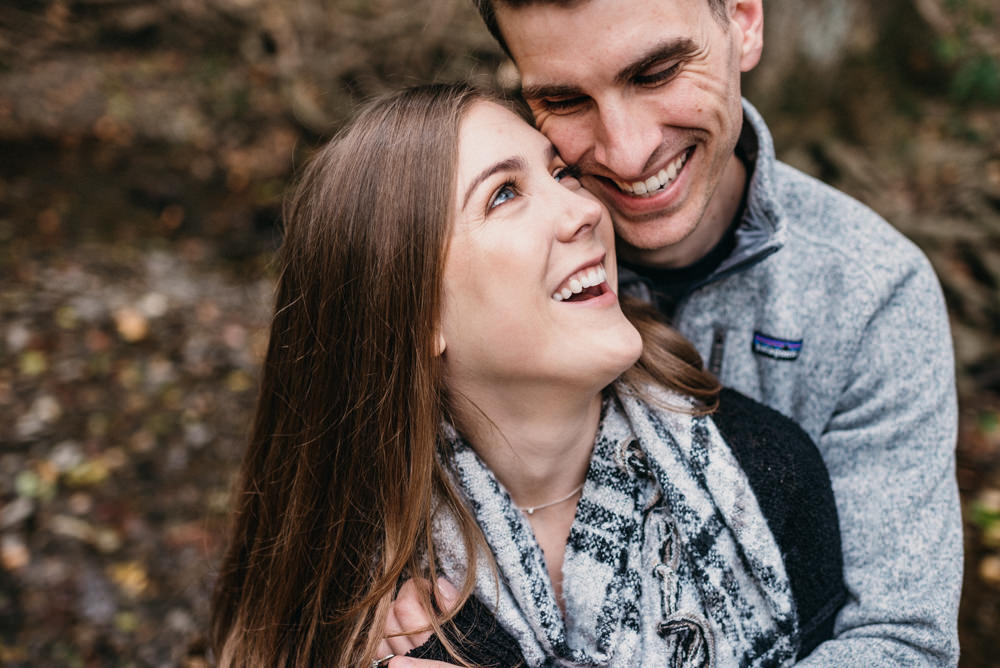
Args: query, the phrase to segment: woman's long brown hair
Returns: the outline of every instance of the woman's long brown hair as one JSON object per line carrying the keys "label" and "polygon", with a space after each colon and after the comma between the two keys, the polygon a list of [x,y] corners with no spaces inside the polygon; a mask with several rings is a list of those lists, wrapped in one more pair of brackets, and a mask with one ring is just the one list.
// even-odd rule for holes
{"label": "woman's long brown hair", "polygon": [[[445,256],[450,236],[459,130],[463,114],[474,102],[490,98],[464,84],[424,86],[401,91],[367,106],[354,123],[312,157],[286,209],[275,310],[251,440],[238,483],[234,524],[215,593],[212,635],[219,663],[228,666],[359,666],[373,659],[390,604],[401,576],[436,576],[430,517],[442,505],[456,517],[465,536],[465,554],[474,555],[483,544],[477,525],[449,484],[434,452],[446,398],[441,363],[435,352]],[[641,304],[623,304],[648,344],[631,382],[659,382],[711,405],[718,383],[702,369],[696,350]],[[462,602],[471,590],[476,563],[459,588]],[[434,616],[433,627],[439,632],[444,619]]]}

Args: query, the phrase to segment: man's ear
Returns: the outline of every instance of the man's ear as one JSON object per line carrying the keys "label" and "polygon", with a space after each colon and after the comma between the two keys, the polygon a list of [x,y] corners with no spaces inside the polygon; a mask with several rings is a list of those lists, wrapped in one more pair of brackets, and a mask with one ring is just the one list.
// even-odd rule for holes
{"label": "man's ear", "polygon": [[740,68],[741,72],[747,72],[757,65],[760,60],[763,46],[763,0],[731,0],[729,9],[730,18],[737,33]]}
{"label": "man's ear", "polygon": [[435,356],[440,357],[444,352],[446,348],[446,342],[442,332],[438,331],[436,335]]}

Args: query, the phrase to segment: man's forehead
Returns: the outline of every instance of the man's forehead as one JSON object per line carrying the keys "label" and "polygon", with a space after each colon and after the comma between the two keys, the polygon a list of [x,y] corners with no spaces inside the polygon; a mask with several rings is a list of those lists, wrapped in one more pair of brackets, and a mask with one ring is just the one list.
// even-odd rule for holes
{"label": "man's forehead", "polygon": [[706,0],[662,0],[653,3],[636,0],[585,0],[571,4],[536,2],[518,8],[500,3],[497,7],[498,23],[526,87],[579,86],[585,78],[617,79],[642,61],[671,56],[670,51],[680,52],[689,50],[698,39],[700,10],[707,10]]}

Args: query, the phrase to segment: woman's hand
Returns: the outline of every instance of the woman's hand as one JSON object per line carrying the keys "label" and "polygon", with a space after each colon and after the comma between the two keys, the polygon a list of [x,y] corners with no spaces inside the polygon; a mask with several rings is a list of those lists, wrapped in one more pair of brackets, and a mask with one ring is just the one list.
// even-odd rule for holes
{"label": "woman's hand", "polygon": [[[411,666],[415,668],[431,668],[448,665],[437,662],[412,659],[400,660],[407,652],[425,643],[431,637],[430,619],[420,602],[419,595],[422,587],[425,591],[431,584],[426,580],[417,578],[408,580],[404,583],[392,604],[386,621],[385,636],[379,646],[379,657],[393,654],[401,658],[392,660],[390,666]],[[444,578],[439,577],[433,593],[438,608],[445,612],[450,611],[456,601],[458,590]]]}

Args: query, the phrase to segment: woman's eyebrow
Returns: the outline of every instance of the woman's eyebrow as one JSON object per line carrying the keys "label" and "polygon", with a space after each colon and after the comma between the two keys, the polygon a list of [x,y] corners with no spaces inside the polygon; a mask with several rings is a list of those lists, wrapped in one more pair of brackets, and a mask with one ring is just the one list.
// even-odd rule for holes
{"label": "woman's eyebrow", "polygon": [[487,167],[478,174],[470,183],[465,192],[463,200],[462,209],[465,209],[472,194],[481,183],[497,172],[508,171],[525,171],[527,168],[525,160],[520,157],[510,157]]}

